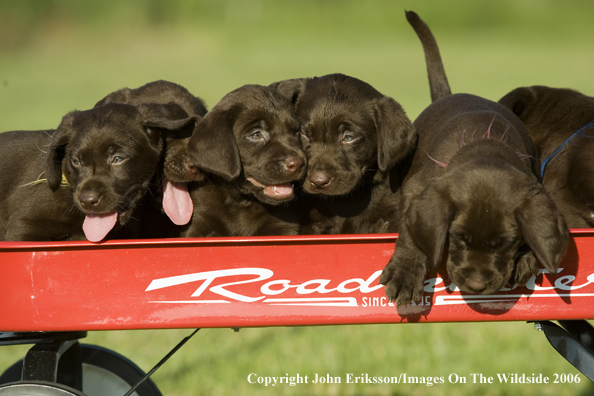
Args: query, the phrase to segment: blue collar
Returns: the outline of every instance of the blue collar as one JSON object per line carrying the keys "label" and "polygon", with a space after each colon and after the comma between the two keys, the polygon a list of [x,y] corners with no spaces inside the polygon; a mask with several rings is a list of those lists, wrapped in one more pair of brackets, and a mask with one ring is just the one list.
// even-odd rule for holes
{"label": "blue collar", "polygon": [[576,136],[581,134],[582,131],[593,126],[594,124],[594,119],[587,124],[581,128],[576,132],[573,134],[554,151],[551,155],[541,162],[540,169],[540,171],[541,181],[544,176],[544,172],[545,168],[549,161],[553,159],[562,149],[563,147],[569,143],[572,138]]}

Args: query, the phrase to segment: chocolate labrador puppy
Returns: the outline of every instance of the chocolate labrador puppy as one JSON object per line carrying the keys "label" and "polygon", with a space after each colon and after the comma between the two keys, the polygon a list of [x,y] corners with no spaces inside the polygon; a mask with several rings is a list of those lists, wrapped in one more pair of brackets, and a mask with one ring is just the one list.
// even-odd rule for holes
{"label": "chocolate labrador puppy", "polygon": [[[162,186],[162,193],[154,195],[155,200],[160,204],[171,221],[177,225],[185,225],[190,221],[193,210],[192,201],[189,195],[186,183],[181,181],[187,179],[200,181],[205,179],[204,174],[191,164],[187,155],[187,145],[196,123],[189,122],[184,128],[164,135],[164,151],[163,167],[171,178],[165,178],[158,184]],[[97,103],[96,106],[112,103],[125,103],[135,105],[143,103],[176,104],[184,111],[179,113],[183,118],[194,116],[197,122],[206,114],[207,110],[203,100],[195,96],[182,86],[173,82],[158,80],[134,89],[124,88],[111,93]]]}
{"label": "chocolate labrador puppy", "polygon": [[197,125],[187,147],[190,160],[195,166],[209,175],[207,181],[190,185],[190,192],[194,205],[194,213],[190,224],[182,235],[188,237],[221,236],[274,235],[297,234],[299,229],[298,218],[292,202],[294,198],[294,184],[303,177],[305,170],[305,158],[298,139],[298,123],[294,115],[291,102],[272,88],[256,85],[245,85],[225,95]]}
{"label": "chocolate labrador puppy", "polygon": [[591,176],[594,169],[594,139],[594,97],[590,97],[573,90],[553,88],[542,86],[516,88],[498,101],[510,109],[522,120],[535,143],[541,160],[540,174],[544,186],[563,214],[567,223],[570,228],[587,228],[594,227],[594,182]]}
{"label": "chocolate labrador puppy", "polygon": [[87,111],[74,111],[66,115],[55,131],[15,131],[0,134],[0,150],[3,160],[0,166],[0,178],[3,188],[0,194],[1,209],[0,234],[3,240],[43,240],[88,239],[95,242],[101,241],[109,234],[110,238],[138,237],[138,222],[139,212],[162,154],[162,129],[176,130],[188,121],[180,121],[180,106],[164,105],[143,105],[107,104]]}
{"label": "chocolate labrador puppy", "polygon": [[401,106],[393,99],[382,94],[365,82],[342,74],[332,74],[317,78],[286,80],[270,85],[292,100],[301,125],[300,135],[308,163],[307,174],[303,184],[302,206],[307,214],[302,229],[302,234],[396,232],[399,207],[400,184],[406,169],[406,158],[412,151],[417,139],[416,132]]}
{"label": "chocolate labrador puppy", "polygon": [[[413,123],[419,134],[419,144],[407,179],[403,187],[404,205],[400,233],[393,256],[380,277],[380,283],[385,285],[386,296],[400,305],[421,300],[427,269],[436,269],[441,262],[444,247],[448,247],[446,268],[451,279],[463,292],[491,294],[509,282],[523,284],[537,272],[535,256],[547,270],[554,272],[566,250],[568,242],[568,231],[563,218],[535,176],[535,149],[523,124],[512,112],[500,104],[469,94],[448,94],[450,90],[442,67],[435,67],[435,58],[441,62],[437,46],[429,29],[416,14],[409,12],[407,18],[417,33],[431,62],[427,62],[433,102]],[[521,252],[525,243],[531,252]]]}
{"label": "chocolate labrador puppy", "polygon": [[125,103],[135,105],[142,103],[153,103],[164,104],[173,103],[179,105],[188,116],[193,115],[205,116],[207,110],[203,100],[193,95],[184,87],[175,83],[163,80],[158,80],[146,84],[138,88],[133,89],[125,88],[112,92],[98,102],[95,106],[99,106],[109,103]]}
{"label": "chocolate labrador puppy", "polygon": [[0,241],[30,241],[84,239],[82,228],[84,214],[74,206],[71,189],[66,181],[58,182],[59,187],[54,193],[48,186],[44,174],[47,148],[51,143],[54,130],[43,130],[39,131],[8,131],[0,134],[0,182],[2,186],[0,190]]}

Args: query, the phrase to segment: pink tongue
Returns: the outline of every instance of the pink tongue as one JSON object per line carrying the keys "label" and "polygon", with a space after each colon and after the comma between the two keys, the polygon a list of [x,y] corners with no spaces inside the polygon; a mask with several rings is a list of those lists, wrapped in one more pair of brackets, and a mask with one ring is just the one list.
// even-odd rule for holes
{"label": "pink tongue", "polygon": [[273,197],[284,197],[291,196],[293,193],[293,188],[291,184],[290,183],[286,183],[286,184],[267,186],[263,189],[264,194]]}
{"label": "pink tongue", "polygon": [[163,191],[163,207],[165,212],[174,224],[179,225],[186,225],[190,220],[193,213],[193,204],[187,188],[187,184],[183,183],[173,183],[168,180],[165,180]]}
{"label": "pink tongue", "polygon": [[105,238],[105,237],[114,226],[117,221],[117,212],[115,212],[105,215],[96,215],[92,214],[86,215],[85,220],[83,224],[83,230],[87,239],[92,242],[99,242]]}

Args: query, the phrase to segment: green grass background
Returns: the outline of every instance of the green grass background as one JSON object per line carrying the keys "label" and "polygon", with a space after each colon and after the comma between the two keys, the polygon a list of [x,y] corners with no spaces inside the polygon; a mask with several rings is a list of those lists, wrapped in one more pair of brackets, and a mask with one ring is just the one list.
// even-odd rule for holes
{"label": "green grass background", "polygon": [[[225,93],[247,83],[268,84],[278,80],[340,72],[360,78],[400,102],[413,120],[430,101],[422,47],[404,18],[404,9],[416,10],[431,27],[438,40],[453,92],[468,92],[496,100],[515,87],[536,84],[573,88],[594,96],[594,23],[594,2],[574,0],[424,1],[404,0],[326,1],[250,0],[205,1],[175,0],[80,1],[76,0],[0,0],[0,131],[55,128],[64,114],[75,109],[88,109],[109,92],[126,86],[134,88],[160,78],[182,84],[212,107]],[[347,373],[389,377],[404,372],[411,376],[448,377],[453,372],[470,380],[472,372],[494,377],[498,373],[536,374],[579,373],[551,348],[543,335],[524,322],[505,323],[413,324],[242,329],[238,334],[228,329],[203,329],[152,377],[165,395],[592,395],[594,386],[582,375],[580,384],[521,385],[479,384],[449,385],[309,385],[264,387],[247,383],[249,373],[265,376],[327,374],[344,377]],[[91,332],[85,342],[102,345],[122,353],[147,371],[190,330]],[[27,345],[0,348],[0,372],[25,354]]]}

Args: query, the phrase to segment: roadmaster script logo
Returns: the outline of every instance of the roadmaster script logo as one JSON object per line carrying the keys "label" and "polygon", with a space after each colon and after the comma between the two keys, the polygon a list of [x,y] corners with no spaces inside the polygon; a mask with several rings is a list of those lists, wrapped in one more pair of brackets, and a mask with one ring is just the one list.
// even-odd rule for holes
{"label": "roadmaster script logo", "polygon": [[[394,306],[380,293],[373,293],[384,287],[377,282],[382,270],[372,273],[367,279],[353,278],[339,282],[329,279],[314,279],[295,284],[289,279],[272,279],[274,274],[273,270],[262,268],[238,268],[201,272],[157,279],[153,280],[145,291],[147,292],[202,281],[197,290],[191,295],[192,299],[180,300],[150,301],[151,303],[226,304],[234,302],[252,303],[259,302],[272,305],[324,306],[341,307],[359,307]],[[585,280],[576,282],[576,275],[561,275],[563,268],[559,268],[555,279],[550,280],[552,286],[540,286],[535,283],[538,275],[549,272],[543,269],[523,287],[504,288],[500,290],[508,293],[492,295],[460,295],[458,289],[453,283],[446,285],[442,278],[431,278],[425,281],[424,293],[436,294],[433,302],[430,295],[424,296],[424,301],[419,305],[453,305],[460,304],[514,301],[526,295],[527,290],[531,298],[594,297],[594,290],[590,293],[574,292],[594,283],[594,274],[589,274]],[[226,283],[224,279],[238,276],[250,278]],[[217,299],[205,299],[204,295],[206,291],[223,298]],[[250,284],[253,292],[247,293],[244,285],[239,292],[236,286]],[[453,294],[439,294],[447,289]],[[324,297],[332,293],[335,297]],[[519,290],[513,295],[511,290]]]}

